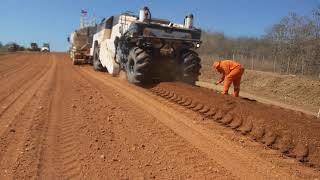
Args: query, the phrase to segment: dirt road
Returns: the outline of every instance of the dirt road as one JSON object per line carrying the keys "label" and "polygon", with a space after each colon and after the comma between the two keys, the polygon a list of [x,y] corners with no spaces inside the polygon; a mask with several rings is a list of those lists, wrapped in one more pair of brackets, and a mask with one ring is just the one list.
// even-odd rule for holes
{"label": "dirt road", "polygon": [[[298,120],[311,122],[301,128],[310,128],[300,138],[296,138],[296,134],[289,132],[294,141],[305,143],[313,142],[314,146],[309,145],[305,148],[298,145],[288,148],[286,152],[278,151],[282,148],[274,148],[286,137],[274,130],[277,135],[273,143],[267,140],[274,137],[266,132],[264,143],[251,136],[245,125],[232,128],[236,120],[226,123],[228,117],[217,118],[221,112],[214,112],[209,96],[211,92],[177,83],[166,83],[144,88],[134,86],[119,78],[110,76],[105,73],[93,71],[91,66],[73,66],[66,54],[35,54],[3,55],[0,59],[0,179],[316,179],[320,177],[318,165],[319,124],[311,117],[301,114],[297,114],[281,109],[273,111],[276,117],[288,117],[290,124],[300,125]],[[199,100],[197,104],[183,100],[186,96]],[[254,104],[258,115],[264,105]],[[292,126],[283,123],[279,123],[279,129]],[[233,106],[238,104],[231,99],[227,101]],[[238,102],[243,106],[252,103],[243,101]],[[295,130],[300,133],[301,127]],[[256,120],[263,124],[264,120]],[[315,136],[309,140],[308,136]],[[265,113],[270,115],[271,110]],[[261,117],[267,116],[262,113]],[[293,116],[298,118],[293,120]]]}

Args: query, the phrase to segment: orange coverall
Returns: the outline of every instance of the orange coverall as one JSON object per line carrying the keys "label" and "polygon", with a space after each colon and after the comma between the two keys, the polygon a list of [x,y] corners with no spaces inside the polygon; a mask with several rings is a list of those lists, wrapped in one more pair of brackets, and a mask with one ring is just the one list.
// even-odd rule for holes
{"label": "orange coverall", "polygon": [[213,68],[217,70],[219,72],[223,74],[223,75],[220,80],[220,81],[217,82],[217,84],[223,82],[224,80],[224,88],[222,94],[228,94],[228,91],[231,85],[233,82],[234,90],[233,96],[238,97],[239,95],[240,90],[240,86],[241,78],[244,72],[244,69],[241,64],[231,60],[221,60],[223,61],[218,61],[213,64]]}

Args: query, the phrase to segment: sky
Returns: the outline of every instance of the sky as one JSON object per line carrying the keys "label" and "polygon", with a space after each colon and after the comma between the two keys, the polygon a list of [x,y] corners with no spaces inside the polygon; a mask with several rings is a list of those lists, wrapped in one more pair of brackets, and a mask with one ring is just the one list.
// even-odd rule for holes
{"label": "sky", "polygon": [[320,6],[320,0],[112,0],[12,0],[0,0],[0,41],[4,44],[10,42],[16,42],[25,46],[29,46],[31,42],[37,42],[40,46],[44,42],[49,42],[53,51],[63,51],[67,50],[68,46],[67,38],[70,33],[79,27],[80,19],[80,13],[82,9],[88,11],[88,15],[95,15],[98,22],[104,17],[116,15],[129,10],[137,14],[140,8],[144,6],[148,6],[153,17],[165,19],[178,23],[182,23],[185,16],[190,13],[194,14],[196,26],[204,30],[224,32],[226,35],[234,37],[244,36],[251,37],[259,37],[265,33],[272,25],[291,12],[297,13],[301,15],[309,15],[314,7]]}

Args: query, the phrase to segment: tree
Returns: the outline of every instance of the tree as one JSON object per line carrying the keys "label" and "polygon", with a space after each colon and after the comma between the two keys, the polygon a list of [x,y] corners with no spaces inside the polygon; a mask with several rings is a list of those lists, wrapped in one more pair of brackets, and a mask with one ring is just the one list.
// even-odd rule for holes
{"label": "tree", "polygon": [[[319,60],[319,25],[319,21],[317,22],[319,18],[304,16],[300,16],[294,13],[290,13],[289,15],[283,18],[279,23],[275,24],[267,34],[267,38],[273,42],[273,52],[278,54],[281,58],[282,70],[288,73],[301,74],[315,74],[314,66],[315,62]],[[319,15],[319,9],[312,14]]]}
{"label": "tree", "polygon": [[[311,16],[302,16],[295,13],[290,13],[272,26],[265,34],[264,36],[258,38],[242,37],[235,38],[226,36],[223,32],[204,32],[202,38],[203,43],[198,52],[202,55],[217,56],[221,58],[232,58],[235,54],[237,60],[240,56],[240,59],[265,59],[271,61],[272,68],[264,68],[269,70],[274,69],[276,62],[280,67],[281,71],[285,73],[318,76],[320,75],[320,6],[314,9]],[[243,63],[249,62],[245,61]]]}

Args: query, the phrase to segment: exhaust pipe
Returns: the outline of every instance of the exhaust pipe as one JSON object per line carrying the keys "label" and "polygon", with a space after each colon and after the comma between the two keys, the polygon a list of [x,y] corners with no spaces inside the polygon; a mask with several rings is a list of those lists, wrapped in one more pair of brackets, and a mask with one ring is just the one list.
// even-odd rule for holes
{"label": "exhaust pipe", "polygon": [[193,14],[189,14],[191,15],[186,16],[184,20],[184,24],[185,28],[191,29],[192,27],[193,29]]}
{"label": "exhaust pipe", "polygon": [[151,18],[151,14],[149,8],[145,6],[145,8],[144,6],[141,10],[140,8],[139,17],[139,21],[144,22],[148,22]]}

